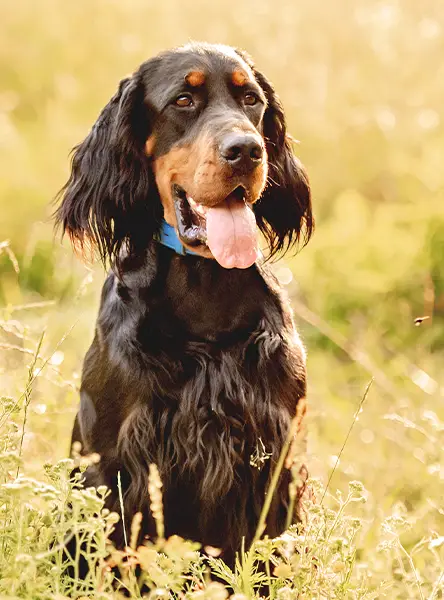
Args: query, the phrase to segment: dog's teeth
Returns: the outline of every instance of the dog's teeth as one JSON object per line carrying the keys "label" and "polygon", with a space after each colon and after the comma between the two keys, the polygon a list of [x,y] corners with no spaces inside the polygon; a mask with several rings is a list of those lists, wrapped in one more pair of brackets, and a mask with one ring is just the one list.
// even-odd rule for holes
{"label": "dog's teeth", "polygon": [[204,206],[200,204],[195,201],[190,197],[188,197],[188,201],[191,207],[195,212],[204,217],[208,209]]}

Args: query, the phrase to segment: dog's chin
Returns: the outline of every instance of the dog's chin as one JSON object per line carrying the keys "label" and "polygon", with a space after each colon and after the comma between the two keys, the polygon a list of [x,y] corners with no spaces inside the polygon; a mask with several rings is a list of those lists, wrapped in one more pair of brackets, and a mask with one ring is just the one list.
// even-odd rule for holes
{"label": "dog's chin", "polygon": [[172,188],[172,194],[179,238],[185,247],[207,258],[214,258],[223,268],[247,268],[254,264],[259,256],[256,222],[251,202],[249,202],[249,194],[243,186],[239,185],[215,206],[209,207],[195,201],[181,186],[174,184]]}

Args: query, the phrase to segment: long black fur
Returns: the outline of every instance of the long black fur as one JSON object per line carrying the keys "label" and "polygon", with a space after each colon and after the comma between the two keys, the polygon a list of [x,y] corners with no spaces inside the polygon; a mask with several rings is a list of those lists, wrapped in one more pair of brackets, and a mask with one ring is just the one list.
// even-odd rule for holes
{"label": "long black fur", "polygon": [[269,258],[284,250],[289,250],[301,240],[305,245],[309,240],[314,230],[314,221],[311,210],[310,188],[307,175],[301,163],[293,153],[291,146],[291,139],[287,133],[286,121],[283,106],[271,83],[260,71],[256,69],[251,58],[244,52],[238,50],[239,55],[250,65],[258,82],[265,94],[268,104],[263,121],[263,134],[267,150],[269,167],[268,184],[255,208],[255,213],[257,224],[267,240],[269,245]]}
{"label": "long black fur", "polygon": [[[231,563],[243,537],[251,542],[270,478],[298,405],[306,390],[305,359],[286,298],[265,266],[255,265],[245,270],[225,270],[213,260],[195,256],[179,256],[153,239],[162,219],[162,208],[144,143],[160,118],[155,109],[163,68],[165,77],[186,58],[184,50],[166,53],[142,65],[131,78],[124,80],[83,143],[75,149],[70,178],[62,192],[56,219],[75,242],[92,242],[113,266],[104,284],[94,340],[85,357],[81,389],[81,402],[73,433],[73,441],[81,441],[84,453],[99,452],[102,461],[86,471],[86,484],[110,486],[109,507],[120,512],[117,490],[117,472],[121,472],[127,523],[136,511],[144,512],[143,534],[156,535],[150,512],[147,486],[149,463],[157,464],[163,482],[166,531],[222,548],[224,559]],[[268,101],[262,125],[269,160],[269,184],[254,208],[258,225],[268,239],[271,255],[309,238],[313,227],[309,185],[304,171],[290,149],[282,106],[267,78],[255,69],[255,76]],[[267,520],[267,534],[277,536],[283,529],[287,513],[289,473],[284,471]],[[189,53],[214,57],[223,50],[207,45],[190,47]],[[251,465],[251,459],[262,445],[271,456],[263,464]],[[121,524],[114,535],[117,545],[124,544]]]}

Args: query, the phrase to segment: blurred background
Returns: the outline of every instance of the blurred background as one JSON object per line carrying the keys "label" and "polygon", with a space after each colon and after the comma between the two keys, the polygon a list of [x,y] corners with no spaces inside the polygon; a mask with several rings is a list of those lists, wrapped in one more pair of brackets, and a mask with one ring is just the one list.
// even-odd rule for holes
{"label": "blurred background", "polygon": [[[69,434],[76,409],[82,358],[92,338],[103,274],[102,267],[81,265],[68,244],[53,236],[51,200],[68,176],[70,148],[83,139],[122,78],[159,50],[193,40],[227,43],[245,48],[276,86],[285,107],[290,131],[299,142],[296,149],[311,178],[317,227],[312,242],[295,257],[287,257],[273,267],[292,298],[296,321],[308,350],[309,392],[309,464],[311,472],[327,481],[369,380],[375,379],[330,485],[333,491],[352,479],[360,479],[370,492],[365,511],[368,525],[362,551],[364,558],[383,515],[398,507],[412,518],[406,545],[417,543],[426,532],[442,530],[444,475],[444,196],[444,3],[440,0],[278,0],[241,0],[237,3],[169,0],[78,0],[74,2],[20,0],[11,4],[1,0],[0,51],[0,390],[6,402],[21,395],[28,379],[34,379],[23,446],[28,472],[39,472],[44,461],[57,459],[68,454]],[[43,330],[41,357],[34,366],[32,358]],[[37,370],[47,360],[45,372]]]}

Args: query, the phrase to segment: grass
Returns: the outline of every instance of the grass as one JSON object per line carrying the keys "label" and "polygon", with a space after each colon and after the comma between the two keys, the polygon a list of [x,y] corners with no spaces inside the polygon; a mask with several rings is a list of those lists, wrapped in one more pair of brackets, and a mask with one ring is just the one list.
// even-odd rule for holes
{"label": "grass", "polygon": [[[428,515],[423,504],[395,502],[387,510],[383,503],[378,506],[360,481],[353,480],[344,485],[344,473],[338,473],[350,446],[359,447],[352,440],[377,388],[373,380],[365,387],[348,424],[325,483],[319,478],[309,479],[309,492],[304,501],[304,520],[302,525],[292,525],[277,539],[263,538],[262,533],[273,490],[280,470],[293,466],[286,458],[298,421],[297,417],[273,478],[252,546],[241,550],[233,572],[217,556],[217,549],[209,549],[210,558],[204,559],[199,552],[199,544],[176,537],[164,539],[161,484],[155,464],[151,466],[148,476],[152,512],[157,524],[158,539],[136,548],[135,542],[142,516],[136,515],[131,526],[131,536],[124,551],[112,550],[108,538],[119,515],[104,509],[107,488],[84,489],[79,482],[81,475],[71,476],[73,466],[84,468],[100,456],[65,458],[43,464],[28,458],[47,435],[48,423],[57,428],[57,419],[49,418],[45,425],[42,400],[54,386],[59,388],[58,406],[62,402],[71,409],[62,418],[69,423],[78,385],[76,372],[68,382],[58,365],[68,351],[76,327],[70,325],[56,342],[47,342],[54,312],[49,318],[46,335],[34,328],[41,323],[41,312],[54,309],[54,306],[19,307],[32,318],[13,319],[14,307],[8,307],[0,324],[3,332],[21,343],[2,343],[2,353],[9,362],[6,378],[17,392],[2,398],[0,420],[0,517],[2,525],[0,556],[0,599],[61,600],[65,598],[116,599],[128,594],[133,598],[169,597],[224,600],[231,593],[235,599],[266,597],[272,599],[334,599],[413,598],[432,600],[443,597],[444,538],[437,530],[424,528]],[[422,446],[425,451],[433,451],[435,468],[444,463],[443,439],[444,425],[433,412],[428,411],[426,422],[421,424],[394,413],[385,415],[392,426],[415,433],[428,442]],[[66,573],[65,541],[73,535],[92,569],[86,580],[79,579],[77,569],[78,556],[72,557],[73,572]],[[427,503],[441,514],[441,495],[437,488],[429,488]],[[383,464],[372,467],[384,476]],[[339,483],[340,489],[333,490],[333,482]]]}

